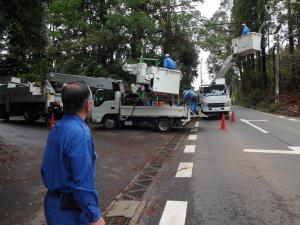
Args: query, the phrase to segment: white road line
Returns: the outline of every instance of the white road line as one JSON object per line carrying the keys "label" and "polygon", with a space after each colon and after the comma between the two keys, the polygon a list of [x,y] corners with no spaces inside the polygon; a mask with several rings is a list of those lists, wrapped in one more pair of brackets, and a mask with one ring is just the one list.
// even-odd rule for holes
{"label": "white road line", "polygon": [[196,145],[186,145],[184,151],[184,153],[195,153]]}
{"label": "white road line", "polygon": [[253,124],[247,120],[245,119],[240,119],[240,121],[245,123],[255,128],[263,133],[268,134],[269,132]]}
{"label": "white road line", "polygon": [[288,120],[293,121],[299,121],[296,119],[292,118],[288,118]]}
{"label": "white road line", "polygon": [[195,133],[198,132],[198,128],[192,128],[191,131],[191,133]]}
{"label": "white road line", "polygon": [[188,138],[188,140],[197,140],[197,135],[189,135]]}
{"label": "white road line", "polygon": [[285,119],[287,117],[283,116],[277,116],[277,117]]}
{"label": "white road line", "polygon": [[196,122],[194,127],[199,127],[199,121]]}
{"label": "white road line", "polygon": [[267,153],[271,154],[269,153],[276,154],[294,154],[299,155],[300,153],[300,147],[294,146],[289,146],[288,148],[292,150],[275,150],[259,149],[245,149],[242,151],[249,153]]}
{"label": "white road line", "polygon": [[268,120],[248,120],[246,121],[253,122],[268,122]]}
{"label": "white road line", "polygon": [[187,207],[188,202],[184,201],[167,201],[166,205],[163,212],[162,216],[160,220],[159,225],[184,225],[185,223]]}
{"label": "white road line", "polygon": [[177,172],[175,176],[177,178],[188,178],[192,177],[193,163],[191,162],[181,162],[179,165]]}

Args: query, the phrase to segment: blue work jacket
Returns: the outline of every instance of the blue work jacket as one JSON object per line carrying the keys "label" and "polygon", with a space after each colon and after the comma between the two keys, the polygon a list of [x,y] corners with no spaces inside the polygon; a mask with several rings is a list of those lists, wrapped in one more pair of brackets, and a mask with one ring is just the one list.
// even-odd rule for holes
{"label": "blue work jacket", "polygon": [[245,35],[249,34],[250,33],[250,29],[246,26],[245,25],[242,32],[242,36]]}
{"label": "blue work jacket", "polygon": [[96,175],[95,170],[95,161],[97,156],[94,147],[93,141],[90,130],[82,118],[77,115],[66,115],[63,119],[59,121],[51,131],[48,137],[46,148],[41,168],[41,173],[44,185],[52,192],[59,191],[68,193],[72,192],[75,200],[82,210],[90,223],[97,221],[101,216],[101,212],[99,208],[98,195],[95,184]]}
{"label": "blue work jacket", "polygon": [[170,57],[166,57],[164,60],[164,68],[171,69],[176,69],[177,65],[176,64]]}

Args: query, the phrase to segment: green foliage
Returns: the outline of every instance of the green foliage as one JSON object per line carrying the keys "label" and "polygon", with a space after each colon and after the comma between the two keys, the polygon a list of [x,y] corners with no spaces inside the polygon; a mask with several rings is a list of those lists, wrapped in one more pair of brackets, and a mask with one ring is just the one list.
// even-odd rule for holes
{"label": "green foliage", "polygon": [[45,57],[45,53],[47,41],[45,21],[47,8],[47,0],[32,0],[14,1],[4,0],[0,2],[0,75],[14,75],[18,73],[27,73],[30,69],[30,65],[37,63],[41,58]]}
{"label": "green foliage", "polygon": [[281,109],[281,105],[276,103],[273,103],[269,105],[269,112],[277,112]]}

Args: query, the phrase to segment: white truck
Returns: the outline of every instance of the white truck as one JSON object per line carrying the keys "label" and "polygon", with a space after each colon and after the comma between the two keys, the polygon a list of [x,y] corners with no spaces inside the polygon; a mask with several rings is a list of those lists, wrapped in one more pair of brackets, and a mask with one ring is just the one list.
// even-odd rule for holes
{"label": "white truck", "polygon": [[257,33],[250,33],[250,34],[237,38],[232,41],[232,55],[229,55],[222,65],[220,69],[216,74],[211,81],[210,85],[201,88],[200,92],[200,96],[201,112],[207,116],[220,115],[225,114],[226,118],[229,118],[231,107],[231,103],[230,94],[225,82],[225,75],[234,64],[234,56],[237,55],[245,56],[255,52],[260,51],[261,38],[261,34]]}
{"label": "white truck", "polygon": [[[50,73],[45,81],[45,85],[37,86],[36,84],[24,83],[18,78],[9,78],[5,81],[0,82],[2,83],[0,91],[0,118],[8,120],[10,116],[16,115],[18,116],[23,115],[27,121],[34,121],[43,116],[47,124],[51,113],[54,113],[55,119],[60,119],[63,114],[63,107],[60,93],[64,84],[76,81],[83,81],[91,87],[94,97],[94,109],[89,120],[93,123],[102,123],[106,129],[114,129],[121,125],[133,125],[139,123],[155,126],[162,132],[166,132],[172,127],[181,127],[187,124],[191,118],[190,110],[187,105],[164,104],[151,106],[146,104],[146,100],[142,100],[139,98],[128,100],[129,95],[125,93],[124,86],[122,81],[99,77],[97,78],[57,73]],[[143,63],[137,64],[127,65],[123,68],[132,74],[137,75],[137,83],[139,87],[148,92],[155,94],[174,95],[179,94],[179,86],[181,78],[181,71],[173,70],[169,70],[157,67],[148,67]]]}
{"label": "white truck", "polygon": [[[178,105],[167,103],[160,105],[147,105],[147,99],[141,100],[139,97],[132,101],[127,99],[128,94],[99,89],[94,96],[94,109],[92,113],[92,123],[102,123],[106,129],[113,129],[121,125],[131,125],[143,123],[144,124],[157,127],[159,131],[164,132],[168,131],[173,127],[183,127],[190,121],[191,117],[189,106],[183,105]],[[144,63],[126,65],[122,68],[133,75],[136,75],[136,83],[140,89],[146,92],[159,95],[178,95],[181,76],[181,72],[177,70],[170,70],[154,66],[149,67]]]}
{"label": "white truck", "polygon": [[57,118],[61,117],[62,113],[60,105],[60,96],[56,93],[54,89],[51,85],[47,79],[44,84],[28,83],[22,83],[20,78],[14,77],[2,77],[0,80],[0,119],[8,120],[12,116],[24,116],[25,120],[29,121],[33,121],[37,120],[42,116],[44,116],[47,122],[48,114],[50,112],[56,112],[56,116]]}
{"label": "white truck", "polygon": [[201,109],[202,113],[203,113],[208,116],[213,116],[220,115],[224,114],[226,118],[229,118],[229,116],[231,108],[231,101],[229,92],[228,88],[225,83],[225,78],[219,78],[215,79],[214,83],[206,87],[203,87],[200,97]]}
{"label": "white truck", "polygon": [[12,116],[24,116],[25,120],[30,121],[35,121],[42,117],[45,119],[45,123],[48,123],[51,114],[53,113],[56,120],[59,120],[63,115],[63,108],[61,98],[61,92],[63,84],[75,81],[84,81],[89,85],[94,92],[100,88],[103,89],[107,89],[115,91],[120,91],[123,87],[122,81],[117,81],[107,78],[95,78],[64,74],[54,73],[50,73],[44,82],[39,84],[35,83],[22,83],[20,78],[14,77],[4,77],[0,78],[0,119],[8,120]]}

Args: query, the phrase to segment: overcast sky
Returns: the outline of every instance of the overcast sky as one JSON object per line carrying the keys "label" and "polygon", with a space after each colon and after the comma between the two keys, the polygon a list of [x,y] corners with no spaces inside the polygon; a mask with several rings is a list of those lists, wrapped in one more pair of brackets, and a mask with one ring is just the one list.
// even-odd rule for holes
{"label": "overcast sky", "polygon": [[[215,11],[216,12],[218,10],[220,3],[221,0],[204,0],[206,1],[202,4],[200,3],[199,2],[198,7],[203,17],[204,16],[208,18],[211,18]],[[208,73],[206,63],[207,58],[209,54],[209,52],[201,51],[200,54],[199,58],[202,62],[202,69],[203,79],[203,83],[209,83]],[[199,69],[199,77],[195,79],[193,85],[196,90],[199,88],[201,82],[200,79],[200,66]]]}

